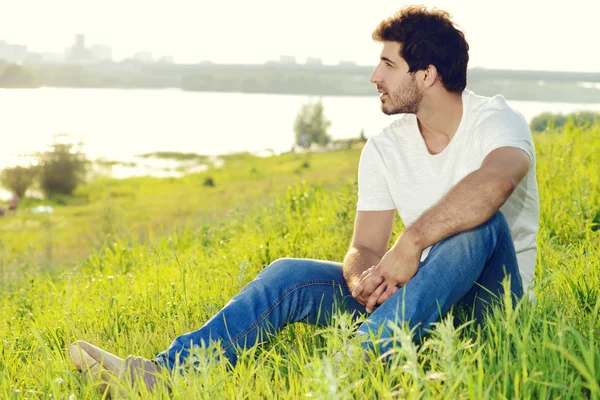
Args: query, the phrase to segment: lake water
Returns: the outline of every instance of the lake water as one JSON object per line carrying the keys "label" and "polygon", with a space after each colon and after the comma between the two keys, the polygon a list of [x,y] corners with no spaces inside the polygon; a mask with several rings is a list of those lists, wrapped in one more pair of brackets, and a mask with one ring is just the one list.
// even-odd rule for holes
{"label": "lake water", "polygon": [[[35,89],[0,89],[0,168],[14,164],[17,160],[16,155],[44,149],[56,133],[67,133],[84,140],[85,150],[92,158],[104,157],[113,160],[130,160],[134,155],[158,151],[192,152],[213,155],[244,151],[257,152],[272,148],[277,153],[290,150],[294,140],[293,125],[296,114],[304,103],[318,98],[300,95],[188,92],[177,89],[150,90],[49,88]],[[331,122],[330,133],[334,139],[357,137],[363,128],[367,137],[377,133],[396,117],[384,115],[380,110],[380,102],[376,93],[371,97],[344,97],[322,96],[326,116]],[[600,104],[586,104],[521,101],[508,101],[528,119],[544,111],[568,113],[577,110],[600,110]]]}

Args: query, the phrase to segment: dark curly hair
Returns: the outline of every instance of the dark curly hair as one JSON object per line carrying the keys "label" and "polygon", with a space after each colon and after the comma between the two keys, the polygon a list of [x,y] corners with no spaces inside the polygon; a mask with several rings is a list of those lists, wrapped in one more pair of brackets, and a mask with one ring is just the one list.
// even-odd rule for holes
{"label": "dark curly hair", "polygon": [[410,73],[425,69],[430,65],[435,66],[445,88],[450,92],[460,93],[465,89],[467,81],[467,66],[469,58],[468,54],[469,46],[462,31],[457,28],[451,20],[448,12],[436,9],[429,10],[424,6],[409,6],[401,9],[392,16],[382,21],[373,32],[373,40],[377,42],[391,41],[401,43],[400,55],[408,64]]}

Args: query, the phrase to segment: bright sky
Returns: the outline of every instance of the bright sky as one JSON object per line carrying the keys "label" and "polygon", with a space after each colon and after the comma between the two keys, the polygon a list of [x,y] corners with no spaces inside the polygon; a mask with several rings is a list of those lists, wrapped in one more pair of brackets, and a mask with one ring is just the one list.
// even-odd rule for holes
{"label": "bright sky", "polygon": [[[341,60],[355,61],[362,65],[376,65],[381,46],[371,41],[371,33],[379,21],[407,3],[387,0],[251,0],[101,0],[0,0],[0,39],[13,44],[27,44],[30,51],[63,52],[64,48],[72,44],[76,33],[86,34],[86,45],[103,44],[112,46],[114,59],[120,60],[138,51],[151,51],[155,58],[170,54],[180,63],[210,60],[219,63],[258,63],[278,59],[280,55],[294,55],[300,63],[309,56],[322,58],[325,63],[334,64]],[[427,0],[420,3],[445,9],[451,13],[456,23],[463,28],[471,47],[469,67],[600,72],[600,51],[597,44],[600,7],[599,0],[574,0],[553,2],[545,0]]]}

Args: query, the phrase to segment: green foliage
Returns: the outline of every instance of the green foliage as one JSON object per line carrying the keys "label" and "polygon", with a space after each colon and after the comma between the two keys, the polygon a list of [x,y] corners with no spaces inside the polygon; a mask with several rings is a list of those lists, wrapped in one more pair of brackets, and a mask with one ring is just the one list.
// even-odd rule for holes
{"label": "green foliage", "polygon": [[331,138],[327,131],[331,123],[324,115],[324,108],[322,103],[320,100],[315,103],[310,102],[303,105],[296,117],[294,124],[294,129],[296,142],[299,146],[307,148],[311,146],[313,143],[319,145],[325,145],[330,142]]}
{"label": "green foliage", "polygon": [[6,168],[0,173],[0,181],[4,187],[17,194],[22,199],[27,190],[33,183],[36,176],[36,168],[32,166],[27,167],[21,166],[14,166],[16,167]]}
{"label": "green foliage", "polygon": [[51,145],[49,150],[38,155],[40,187],[46,196],[50,197],[54,195],[72,195],[78,185],[84,181],[89,163],[85,155],[81,150],[81,146],[76,147],[71,143],[65,143],[58,140],[63,136],[56,136],[54,141]]}
{"label": "green foliage", "polygon": [[168,152],[163,151],[164,152],[156,152],[139,155],[139,157],[144,158],[148,158],[169,159],[181,161],[192,161],[205,162],[209,160],[209,156],[197,154],[197,153]]}
{"label": "green foliage", "polygon": [[33,71],[25,67],[14,64],[0,64],[0,88],[38,88],[40,85]]}
{"label": "green foliage", "polygon": [[562,128],[569,122],[578,127],[592,126],[590,125],[600,122],[600,112],[586,111],[578,111],[566,115],[559,113],[555,114],[547,112],[538,115],[533,118],[530,123],[530,127],[533,132],[540,132],[549,131]]}

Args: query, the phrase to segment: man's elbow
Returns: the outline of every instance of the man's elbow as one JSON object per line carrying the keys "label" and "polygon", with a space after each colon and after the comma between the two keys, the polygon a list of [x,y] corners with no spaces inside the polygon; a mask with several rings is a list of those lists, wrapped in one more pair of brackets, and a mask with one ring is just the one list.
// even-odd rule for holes
{"label": "man's elbow", "polygon": [[509,176],[500,176],[497,180],[498,185],[498,189],[501,197],[505,200],[509,198],[512,193],[517,187],[518,183],[513,177]]}

